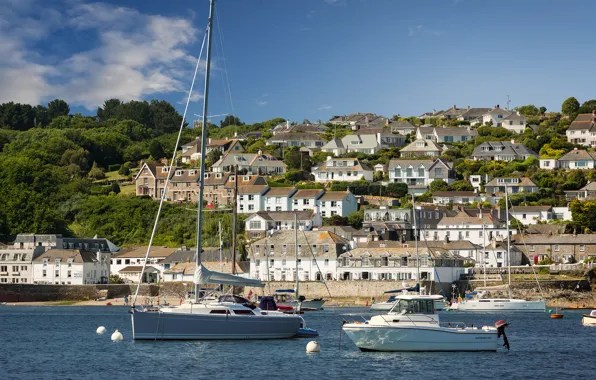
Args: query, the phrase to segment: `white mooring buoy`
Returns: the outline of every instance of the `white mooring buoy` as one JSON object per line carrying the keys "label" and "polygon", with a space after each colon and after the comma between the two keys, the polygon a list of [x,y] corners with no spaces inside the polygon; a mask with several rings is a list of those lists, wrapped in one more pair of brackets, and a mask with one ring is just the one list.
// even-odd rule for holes
{"label": "white mooring buoy", "polygon": [[114,330],[116,331],[111,335],[111,340],[114,341],[121,341],[123,340],[123,336],[118,330]]}
{"label": "white mooring buoy", "polygon": [[307,344],[306,348],[306,352],[311,353],[319,353],[320,351],[320,344],[316,341],[311,341]]}
{"label": "white mooring buoy", "polygon": [[96,331],[97,334],[101,335],[105,333],[106,332],[106,328],[103,326],[99,326]]}

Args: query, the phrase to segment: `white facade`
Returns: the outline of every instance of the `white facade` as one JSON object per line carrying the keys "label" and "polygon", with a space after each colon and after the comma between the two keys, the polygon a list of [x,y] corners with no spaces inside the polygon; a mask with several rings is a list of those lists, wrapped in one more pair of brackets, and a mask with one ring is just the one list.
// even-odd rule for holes
{"label": "white facade", "polygon": [[436,192],[433,196],[433,204],[442,205],[447,205],[451,203],[456,204],[466,204],[475,202],[481,200],[481,197],[474,193],[461,195],[462,194],[456,194],[450,195],[449,192]]}
{"label": "white facade", "polygon": [[266,193],[262,196],[263,202],[263,207],[264,211],[292,211],[292,206],[291,208],[292,203],[290,197],[295,191],[294,189],[287,193],[283,193],[280,191],[275,191],[275,187]]}
{"label": "white facade", "polygon": [[352,152],[357,153],[371,154],[375,154],[380,148],[380,144],[377,140],[377,136],[373,134],[368,135],[348,135],[341,139],[344,147],[348,153]]}
{"label": "white facade", "polygon": [[492,177],[487,174],[485,175],[481,175],[475,174],[477,175],[470,175],[469,177],[469,181],[476,191],[478,192],[481,190],[482,184],[485,184],[489,182],[492,178]]}
{"label": "white facade", "polygon": [[512,112],[501,108],[497,106],[482,116],[482,124],[492,123],[493,126],[498,127],[502,126],[503,119],[512,114]]}
{"label": "white facade", "polygon": [[[269,263],[266,257],[260,257],[255,259],[251,259],[250,268],[251,278],[256,278],[265,281],[295,281],[296,265],[296,261],[295,257],[280,257],[279,255],[269,254]],[[300,281],[320,281],[321,277],[326,280],[335,280],[337,272],[337,260],[333,258],[313,259],[299,258],[298,263],[299,267],[298,274]],[[269,274],[269,279],[266,275]]]}
{"label": "white facade", "polygon": [[529,225],[536,224],[540,222],[546,222],[552,219],[552,213],[551,208],[547,209],[527,209],[527,210],[522,207],[521,210],[517,210],[513,207],[510,211],[510,215],[516,219],[520,222],[525,225]]}
{"label": "white facade", "polygon": [[571,221],[573,220],[571,211],[568,205],[564,207],[553,207],[552,209],[553,219],[558,220]]}
{"label": "white facade", "polygon": [[59,258],[54,259],[51,255],[52,250],[49,250],[47,258],[41,257],[33,262],[33,276],[32,283],[37,284],[74,285],[106,283],[110,275],[110,252],[96,252],[96,260],[79,262],[76,258],[59,259]]}
{"label": "white facade", "polygon": [[[480,261],[476,263],[476,267],[481,267],[486,266],[486,268],[504,268],[505,271],[509,265],[509,256],[511,259],[511,266],[519,266],[522,262],[522,253],[512,245],[510,255],[507,252],[506,243],[502,243],[490,243],[487,247],[480,250]],[[481,261],[484,260],[484,263]]]}
{"label": "white facade", "polygon": [[326,161],[319,166],[312,169],[312,173],[315,178],[315,182],[321,182],[340,181],[349,182],[358,181],[364,178],[365,181],[373,181],[373,170],[360,164],[359,160],[354,158],[337,158],[327,157]]}
{"label": "white facade", "polygon": [[333,193],[342,193],[340,192],[328,192],[317,201],[317,205],[322,217],[330,217],[336,215],[346,217],[350,214],[356,211],[358,207],[356,197],[351,193],[345,193],[345,195],[341,200],[339,197],[333,196]]}
{"label": "white facade", "polygon": [[263,196],[265,190],[251,194],[238,194],[237,211],[239,213],[253,213],[259,211],[261,211],[265,208],[263,207],[264,201]]}

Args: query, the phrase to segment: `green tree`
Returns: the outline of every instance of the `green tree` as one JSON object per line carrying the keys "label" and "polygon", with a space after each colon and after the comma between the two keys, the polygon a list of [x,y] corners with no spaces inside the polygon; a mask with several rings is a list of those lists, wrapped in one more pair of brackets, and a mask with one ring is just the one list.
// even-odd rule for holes
{"label": "green tree", "polygon": [[594,110],[596,110],[596,100],[592,99],[594,100],[589,100],[583,103],[579,109],[578,109],[577,113],[581,114],[586,113],[590,113]]}
{"label": "green tree", "polygon": [[540,111],[535,105],[531,104],[529,105],[521,106],[516,108],[516,109],[521,115],[528,116],[536,116],[540,114]]}
{"label": "green tree", "polygon": [[571,203],[570,207],[572,215],[573,224],[576,226],[577,230],[583,231],[586,227],[593,231],[596,230],[596,201],[587,201],[583,202],[579,201],[575,201]]}
{"label": "green tree", "polygon": [[88,174],[89,177],[93,179],[98,180],[105,179],[105,172],[103,168],[98,167],[96,163],[94,162],[92,167]]}
{"label": "green tree", "polygon": [[97,116],[100,121],[106,121],[117,116],[119,108],[122,104],[119,99],[109,99],[104,102],[103,107],[98,107]]}
{"label": "green tree", "polygon": [[360,210],[350,213],[347,218],[347,223],[351,226],[356,229],[361,229],[363,224],[364,218],[364,209],[360,209]]}
{"label": "green tree", "polygon": [[547,110],[547,108],[543,106],[541,106],[539,110],[541,115],[545,115],[545,114]]}
{"label": "green tree", "polygon": [[459,180],[452,183],[448,186],[450,191],[474,191],[474,188],[469,181],[465,180]]}
{"label": "green tree", "polygon": [[49,117],[48,110],[45,106],[39,105],[34,108],[35,116],[35,127],[39,127],[44,128],[48,125],[50,121]]}
{"label": "green tree", "polygon": [[431,182],[429,190],[431,194],[433,194],[438,191],[447,191],[448,189],[448,185],[445,181],[438,179],[436,179]]}
{"label": "green tree", "polygon": [[245,124],[237,117],[233,115],[228,115],[221,121],[220,122],[220,128],[221,128],[232,125],[239,126],[241,126]]}
{"label": "green tree", "polygon": [[70,107],[64,100],[56,99],[49,102],[48,107],[48,116],[49,120],[53,119],[60,116],[68,116],[70,112]]}
{"label": "green tree", "polygon": [[152,115],[149,103],[146,101],[130,101],[130,102],[121,104],[121,106],[117,108],[116,117],[119,120],[133,120],[139,123],[149,127],[153,126],[152,119]]}
{"label": "green tree", "polygon": [[578,101],[575,97],[568,97],[562,104],[561,112],[565,115],[570,116],[577,113],[580,107],[580,105]]}
{"label": "green tree", "polygon": [[295,169],[299,170],[310,171],[312,166],[312,162],[310,156],[306,153],[301,152],[298,147],[288,147],[284,149],[284,157],[283,161],[288,165],[288,169]]}
{"label": "green tree", "polygon": [[169,102],[165,101],[152,100],[149,106],[149,110],[151,117],[151,121],[146,124],[144,124],[153,130],[153,134],[157,136],[166,133],[177,132],[180,128],[182,121],[182,117]]}
{"label": "green tree", "polygon": [[152,157],[156,160],[158,160],[166,156],[163,148],[161,144],[158,140],[154,139],[150,142],[149,147],[149,151]]}
{"label": "green tree", "polygon": [[383,172],[381,171],[375,171],[373,175],[373,180],[374,182],[378,182],[383,180]]}
{"label": "green tree", "polygon": [[35,110],[29,105],[10,102],[0,105],[0,124],[1,128],[23,131],[33,128],[35,125]]}

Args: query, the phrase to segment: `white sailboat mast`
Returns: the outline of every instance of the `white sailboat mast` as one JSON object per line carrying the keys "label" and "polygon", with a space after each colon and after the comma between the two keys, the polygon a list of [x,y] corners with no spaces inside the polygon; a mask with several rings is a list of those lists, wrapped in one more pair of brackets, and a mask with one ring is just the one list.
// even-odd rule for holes
{"label": "white sailboat mast", "polygon": [[418,244],[416,218],[415,199],[414,194],[412,194],[413,226],[415,242],[416,255],[417,265],[417,273],[418,289],[418,293],[421,294],[420,292],[422,285],[421,287],[420,268],[420,262]]}
{"label": "white sailboat mast", "polygon": [[[294,225],[295,229],[295,238],[296,260],[296,277],[295,296],[297,301],[299,302],[299,278],[298,274],[299,266],[298,242],[298,226],[297,217],[297,213],[296,211],[294,215],[295,217],[295,221]],[[296,307],[295,312],[297,311],[298,307]]]}
{"label": "white sailboat mast", "polygon": [[[210,6],[207,32],[206,66],[204,88],[204,97],[202,117],[201,142],[201,157],[199,191],[197,214],[198,221],[197,226],[197,241],[196,256],[197,266],[196,271],[201,266],[202,234],[203,221],[202,217],[204,193],[204,183],[205,163],[206,153],[208,113],[209,86],[210,80],[211,58],[212,35],[213,29],[213,20],[215,4],[215,0],[210,0]],[[200,285],[195,283],[195,301],[198,301]]]}
{"label": "white sailboat mast", "polygon": [[483,263],[483,271],[484,287],[486,287],[486,261],[485,257],[486,255],[486,235],[484,221],[483,219],[483,226],[482,224],[483,232],[483,244],[484,250],[483,250],[481,258]]}
{"label": "white sailboat mast", "polygon": [[505,186],[505,190],[506,212],[506,225],[507,241],[506,239],[507,245],[507,250],[508,272],[508,281],[510,295],[511,293],[511,263],[510,240],[509,218],[508,197],[508,188],[506,184]]}

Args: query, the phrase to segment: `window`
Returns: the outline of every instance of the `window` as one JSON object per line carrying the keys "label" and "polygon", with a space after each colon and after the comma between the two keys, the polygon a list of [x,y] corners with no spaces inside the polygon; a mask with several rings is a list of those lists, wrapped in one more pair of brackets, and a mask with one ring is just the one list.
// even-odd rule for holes
{"label": "window", "polygon": [[556,244],[554,246],[554,251],[557,252],[559,251],[559,246],[560,245]]}
{"label": "window", "polygon": [[439,177],[442,176],[442,168],[435,168],[435,177]]}
{"label": "window", "polygon": [[418,177],[424,177],[424,168],[419,168],[418,171]]}
{"label": "window", "polygon": [[72,277],[70,269],[68,272],[67,270],[67,277],[70,278]]}
{"label": "window", "polygon": [[254,210],[254,205],[250,204],[249,206],[248,204],[248,209],[249,211]]}
{"label": "window", "polygon": [[27,270],[27,266],[21,266],[21,271],[26,271]]}
{"label": "window", "polygon": [[497,259],[502,259],[502,252],[497,252],[497,256],[496,254]]}
{"label": "window", "polygon": [[261,229],[261,221],[250,221],[250,229]]}
{"label": "window", "polygon": [[55,277],[59,277],[59,270],[56,270],[55,273]]}
{"label": "window", "polygon": [[254,201],[254,195],[248,195],[248,200],[250,201]]}
{"label": "window", "polygon": [[8,272],[7,266],[0,266],[0,272]]}
{"label": "window", "polygon": [[584,252],[585,250],[585,245],[583,244],[581,244],[579,248],[580,252]]}
{"label": "window", "polygon": [[18,272],[19,271],[19,267],[17,264],[16,266],[12,266],[12,270],[13,274],[14,272]]}
{"label": "window", "polygon": [[395,168],[394,172],[394,176],[397,177],[401,177],[401,169],[399,168]]}
{"label": "window", "polygon": [[44,269],[42,272],[42,277],[46,277],[47,275],[47,271]]}
{"label": "window", "polygon": [[530,248],[530,252],[534,252],[535,250],[535,245],[531,245]]}

